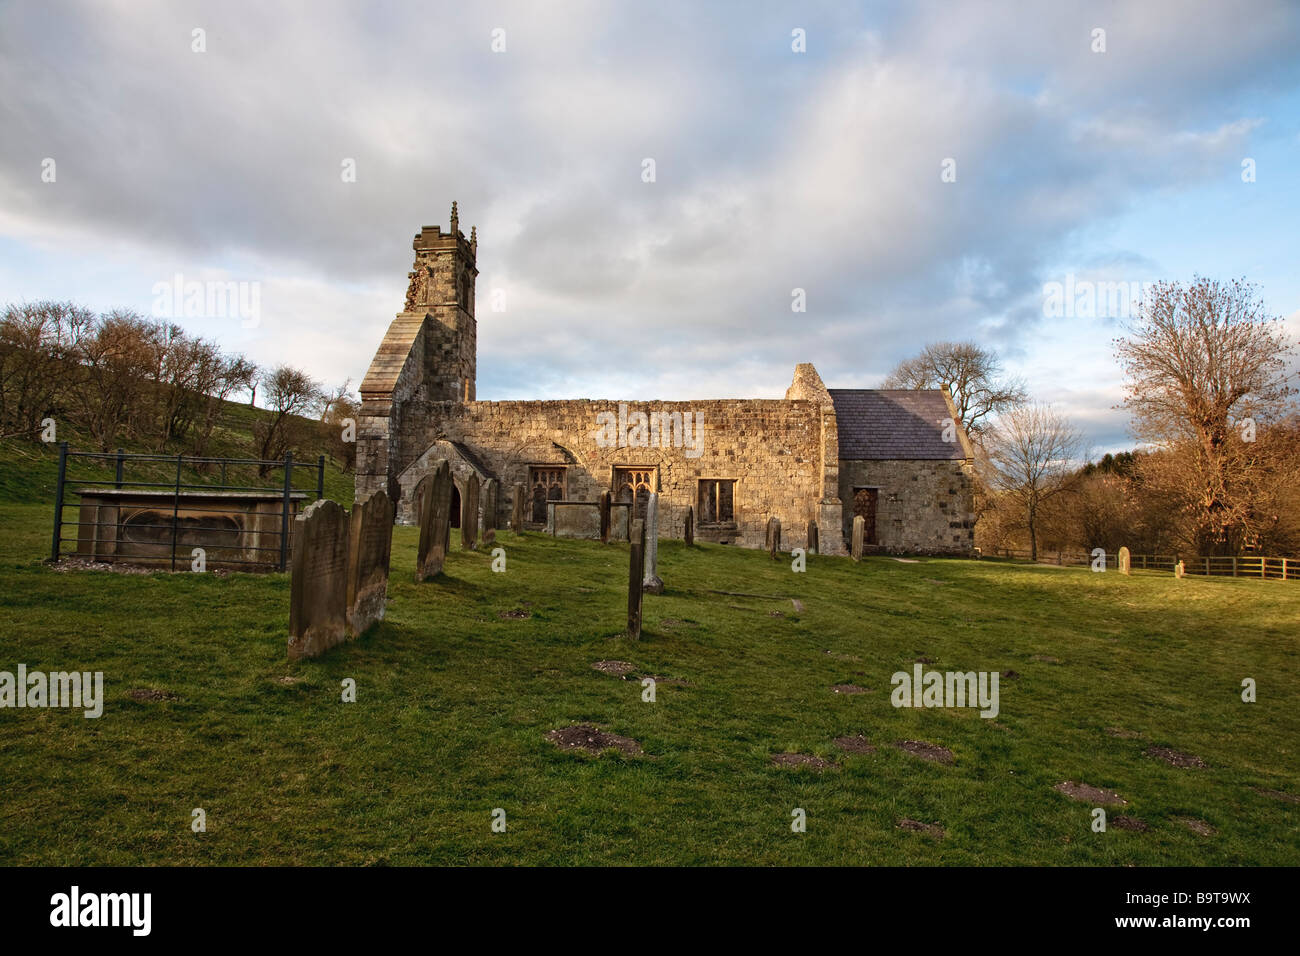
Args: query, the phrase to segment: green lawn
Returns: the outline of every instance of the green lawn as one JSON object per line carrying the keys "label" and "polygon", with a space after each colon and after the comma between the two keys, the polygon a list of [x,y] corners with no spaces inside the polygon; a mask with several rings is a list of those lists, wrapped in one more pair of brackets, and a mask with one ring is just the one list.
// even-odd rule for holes
{"label": "green lawn", "polygon": [[[302,665],[286,662],[287,576],[59,573],[38,562],[48,551],[48,506],[0,504],[0,670],[103,670],[107,701],[100,720],[58,710],[0,710],[0,864],[1217,864],[1300,864],[1297,805],[1259,790],[1300,795],[1299,585],[1138,572],[1133,576],[985,561],[817,558],[802,575],[758,552],[664,541],[659,554],[666,594],[646,597],[643,640],[624,640],[627,547],[499,534],[509,567],[496,575],[487,553],[454,553],[441,580],[414,585],[415,530],[396,529],[388,619],[362,639]],[[894,709],[889,677],[923,655],[939,670],[1013,670],[1021,676],[1001,681],[1000,716],[982,720],[974,710]],[[637,739],[646,755],[588,757],[557,750],[543,735],[578,721]],[[1114,789],[1131,804],[1110,814],[1145,820],[1150,830],[1091,832],[1091,808],[1051,789],[1065,779]],[[689,681],[688,687],[659,683],[656,703],[642,702],[640,684],[591,669],[599,659],[629,660],[642,672]],[[907,737],[951,748],[953,764],[929,763],[890,745]],[[771,756],[784,751],[816,754],[838,765],[822,772],[774,767]],[[1182,770],[1142,753],[1153,744],[1200,756],[1208,767]],[[860,733],[879,750],[847,757],[831,741]],[[897,827],[903,817],[943,826],[943,839]],[[142,687],[176,694],[175,701],[141,702],[126,695]],[[1258,680],[1258,703],[1240,701],[1242,678]],[[191,809],[207,811],[207,833],[191,833]],[[357,703],[340,702],[343,679],[357,680]],[[807,811],[807,833],[791,833],[792,809]],[[1218,833],[1198,836],[1180,818],[1204,820]],[[839,683],[867,685],[871,694],[832,694]],[[491,832],[491,811],[506,810],[507,832]]]}

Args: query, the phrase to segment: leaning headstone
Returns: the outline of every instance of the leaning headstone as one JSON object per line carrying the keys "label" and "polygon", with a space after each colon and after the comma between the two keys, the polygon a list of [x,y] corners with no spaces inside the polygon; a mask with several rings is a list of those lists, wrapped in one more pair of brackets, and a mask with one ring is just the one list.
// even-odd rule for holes
{"label": "leaning headstone", "polygon": [[461,492],[462,513],[461,518],[461,545],[464,550],[474,550],[477,543],[477,533],[479,521],[479,481],[477,475],[471,474],[467,477]]}
{"label": "leaning headstone", "polygon": [[347,635],[347,588],[349,525],[348,513],[338,503],[328,499],[321,499],[311,504],[295,519],[291,579],[288,657],[293,660],[315,657],[344,641]]}
{"label": "leaning headstone", "polygon": [[610,539],[612,518],[611,511],[611,494],[607,490],[600,493],[598,505],[599,515],[599,532],[602,543],[608,543]]}
{"label": "leaning headstone", "polygon": [[1177,578],[1181,578],[1185,576],[1185,566],[1183,561],[1180,560],[1176,563],[1174,571]]}
{"label": "leaning headstone", "polygon": [[495,540],[499,483],[494,479],[488,479],[483,488],[483,531],[482,540],[485,547],[493,544]]}
{"label": "leaning headstone", "polygon": [[779,557],[780,548],[781,528],[780,520],[776,517],[772,517],[768,520],[766,535],[766,547],[771,557],[775,559]]}
{"label": "leaning headstone", "polygon": [[[433,473],[422,478],[416,488],[420,530],[415,578],[417,582],[427,580],[441,573],[447,555],[451,512],[452,480],[448,463],[444,458],[436,462]],[[427,486],[422,497],[420,492],[421,486]]]}
{"label": "leaning headstone", "polygon": [[806,551],[810,554],[819,554],[819,532],[818,527],[815,521],[809,521],[807,528],[806,545]]}
{"label": "leaning headstone", "polygon": [[1130,550],[1126,547],[1120,547],[1118,554],[1118,564],[1120,573],[1126,575],[1131,575],[1131,555]]}
{"label": "leaning headstone", "polygon": [[628,593],[628,636],[633,639],[639,639],[641,627],[643,565],[645,541],[645,525],[643,520],[636,519],[631,522],[629,537],[630,541],[630,551]]}
{"label": "leaning headstone", "polygon": [[694,540],[694,511],[693,506],[688,506],[685,518],[684,539],[687,547],[693,546]]}
{"label": "leaning headstone", "polygon": [[863,516],[859,515],[854,517],[852,526],[851,547],[851,556],[853,560],[857,561],[861,560],[863,554],[865,531],[865,520]]}
{"label": "leaning headstone", "polygon": [[643,590],[650,593],[659,594],[663,592],[664,584],[657,574],[658,510],[658,493],[650,493],[647,503],[645,526],[645,564],[643,578]]}
{"label": "leaning headstone", "polygon": [[384,617],[387,594],[393,522],[393,507],[386,493],[380,489],[363,502],[354,505],[350,521],[347,573],[347,619],[349,636],[359,636]]}
{"label": "leaning headstone", "polygon": [[512,530],[517,534],[524,534],[525,510],[525,486],[518,482],[515,486],[511,524]]}

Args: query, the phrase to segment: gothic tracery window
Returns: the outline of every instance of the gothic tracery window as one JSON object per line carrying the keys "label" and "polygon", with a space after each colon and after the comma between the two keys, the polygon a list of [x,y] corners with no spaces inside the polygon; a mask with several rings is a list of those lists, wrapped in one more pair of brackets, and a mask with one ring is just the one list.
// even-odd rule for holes
{"label": "gothic tracery window", "polygon": [[537,523],[545,523],[547,519],[547,501],[561,501],[565,499],[567,469],[562,466],[534,466],[529,468],[529,482],[531,490],[532,512],[532,522]]}
{"label": "gothic tracery window", "polygon": [[633,504],[633,518],[645,519],[649,496],[653,488],[655,472],[653,468],[639,467],[615,468],[613,499],[618,502]]}

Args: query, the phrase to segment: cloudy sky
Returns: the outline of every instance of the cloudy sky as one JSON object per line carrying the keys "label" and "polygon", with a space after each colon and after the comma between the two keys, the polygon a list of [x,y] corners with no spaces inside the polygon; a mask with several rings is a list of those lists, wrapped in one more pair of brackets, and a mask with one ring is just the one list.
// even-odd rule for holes
{"label": "cloudy sky", "polygon": [[[813,361],[830,387],[875,387],[894,364],[933,340],[972,339],[996,350],[1036,397],[1069,412],[1099,451],[1129,447],[1112,344],[1123,315],[1049,314],[1045,283],[1120,282],[1246,276],[1300,337],[1300,5],[1279,0],[1065,4],[573,2],[474,3],[30,2],[0,4],[0,302],[55,298],[153,313],[157,282],[231,280],[258,284],[259,319],[211,315],[177,321],[263,364],[295,363],[329,384],[359,380],[405,293],[412,238],[422,224],[446,224],[451,200],[459,200],[462,230],[479,227],[479,399],[780,397],[797,362]],[[806,313],[791,312],[793,289],[806,290]],[[490,311],[492,290],[504,293],[505,311]]]}

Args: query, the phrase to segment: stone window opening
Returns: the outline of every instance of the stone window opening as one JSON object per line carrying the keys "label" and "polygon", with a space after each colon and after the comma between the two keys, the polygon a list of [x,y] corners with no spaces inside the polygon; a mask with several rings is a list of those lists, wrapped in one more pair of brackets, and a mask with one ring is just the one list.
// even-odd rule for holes
{"label": "stone window opening", "polygon": [[654,491],[656,470],[651,466],[628,466],[615,468],[612,497],[614,501],[633,505],[632,519],[645,519],[650,492]]}
{"label": "stone window opening", "polygon": [[697,521],[699,525],[735,525],[734,494],[736,479],[700,479],[698,484],[697,507]]}
{"label": "stone window opening", "polygon": [[552,501],[562,501],[567,499],[567,466],[540,465],[529,467],[529,484],[531,491],[531,521],[536,524],[544,524],[547,520],[547,502]]}

